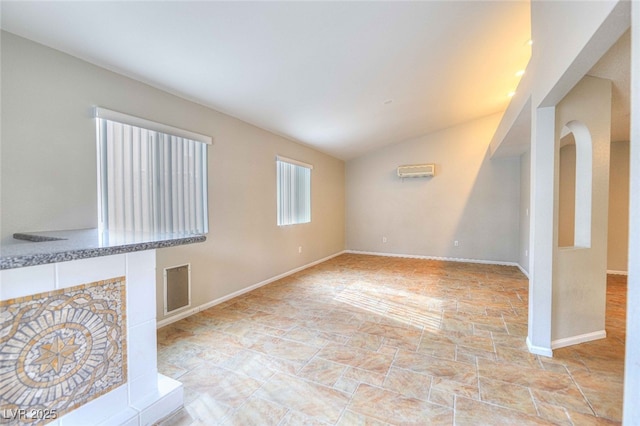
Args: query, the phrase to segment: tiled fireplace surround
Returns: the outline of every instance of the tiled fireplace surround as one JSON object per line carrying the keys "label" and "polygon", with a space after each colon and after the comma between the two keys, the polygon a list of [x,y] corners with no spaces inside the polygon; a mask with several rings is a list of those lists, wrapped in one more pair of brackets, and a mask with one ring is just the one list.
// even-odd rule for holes
{"label": "tiled fireplace surround", "polygon": [[75,290],[80,286],[125,276],[126,312],[121,318],[126,325],[126,345],[121,345],[126,352],[122,357],[126,362],[123,369],[127,381],[121,385],[122,380],[109,390],[48,424],[58,426],[97,424],[149,425],[164,417],[182,405],[182,385],[178,382],[157,373],[155,282],[155,250],[144,251],[5,270],[0,272],[1,300],[18,299],[37,294],[51,292],[62,294]]}

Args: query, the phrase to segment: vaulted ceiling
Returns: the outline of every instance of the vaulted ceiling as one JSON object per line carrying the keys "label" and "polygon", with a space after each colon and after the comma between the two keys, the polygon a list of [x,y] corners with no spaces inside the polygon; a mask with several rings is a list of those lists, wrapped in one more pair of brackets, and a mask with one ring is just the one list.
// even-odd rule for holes
{"label": "vaulted ceiling", "polygon": [[515,73],[526,67],[530,54],[529,1],[334,2],[3,2],[1,8],[3,29],[231,115],[258,126],[346,160],[374,149],[504,110],[509,102],[508,93],[515,89],[520,78]]}

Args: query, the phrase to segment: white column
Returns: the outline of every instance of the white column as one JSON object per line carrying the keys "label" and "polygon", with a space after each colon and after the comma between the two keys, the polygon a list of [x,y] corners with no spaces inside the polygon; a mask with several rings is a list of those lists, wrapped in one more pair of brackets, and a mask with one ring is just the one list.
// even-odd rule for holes
{"label": "white column", "polygon": [[531,165],[530,226],[530,250],[531,267],[530,274],[528,331],[527,344],[531,353],[552,357],[551,342],[552,288],[554,245],[553,241],[554,205],[555,107],[532,109]]}

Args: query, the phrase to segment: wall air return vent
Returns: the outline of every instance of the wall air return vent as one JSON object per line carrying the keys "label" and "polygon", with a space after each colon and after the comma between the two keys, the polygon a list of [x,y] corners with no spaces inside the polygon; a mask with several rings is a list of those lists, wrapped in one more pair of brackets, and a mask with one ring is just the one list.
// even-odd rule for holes
{"label": "wall air return vent", "polygon": [[190,268],[190,264],[186,264],[178,266],[164,269],[164,291],[165,301],[164,311],[165,315],[177,310],[189,307],[191,304]]}
{"label": "wall air return vent", "polygon": [[409,165],[399,166],[397,169],[397,175],[402,178],[413,177],[431,177],[435,175],[435,164],[420,164],[416,165]]}

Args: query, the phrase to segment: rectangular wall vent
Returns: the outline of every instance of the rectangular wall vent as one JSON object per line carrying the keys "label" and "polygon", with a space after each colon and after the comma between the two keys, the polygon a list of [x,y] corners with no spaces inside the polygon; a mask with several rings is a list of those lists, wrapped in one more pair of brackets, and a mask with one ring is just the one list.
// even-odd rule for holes
{"label": "rectangular wall vent", "polygon": [[409,177],[430,177],[435,175],[435,164],[420,164],[416,165],[406,165],[397,167],[397,172],[398,176],[402,178]]}
{"label": "rectangular wall vent", "polygon": [[165,314],[178,310],[189,307],[191,303],[190,268],[190,264],[187,264],[164,269],[164,294],[165,298],[164,309]]}

